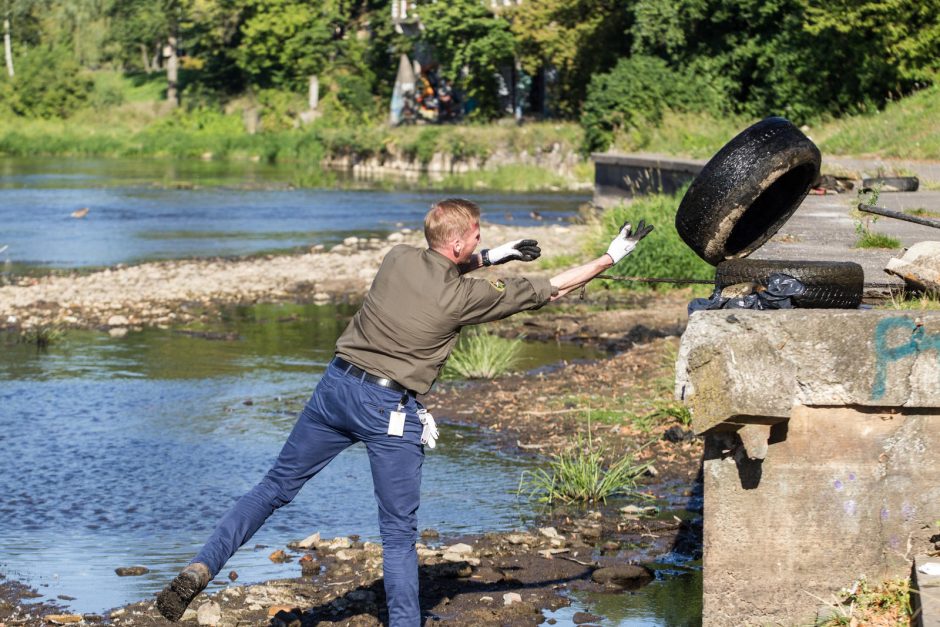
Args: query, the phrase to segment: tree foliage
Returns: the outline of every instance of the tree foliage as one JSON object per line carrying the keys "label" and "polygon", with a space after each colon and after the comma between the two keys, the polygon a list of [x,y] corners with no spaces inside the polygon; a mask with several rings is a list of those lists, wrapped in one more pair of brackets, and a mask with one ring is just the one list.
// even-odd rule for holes
{"label": "tree foliage", "polygon": [[589,77],[612,68],[620,58],[629,54],[630,40],[628,33],[633,16],[618,0],[544,0],[537,2],[524,2],[514,7],[510,14],[512,31],[518,43],[519,58],[525,70],[534,75],[540,67],[547,66],[556,73],[557,95],[555,107],[558,113],[568,116],[577,114],[585,97]]}
{"label": "tree foliage", "polygon": [[496,75],[508,65],[512,65],[515,45],[508,21],[491,12],[484,3],[474,0],[453,0],[449,2],[437,2],[424,5],[419,9],[421,20],[424,26],[423,41],[430,45],[443,73],[452,80],[470,98],[476,101],[481,115],[488,117],[496,115],[499,109],[498,94],[499,80]]}

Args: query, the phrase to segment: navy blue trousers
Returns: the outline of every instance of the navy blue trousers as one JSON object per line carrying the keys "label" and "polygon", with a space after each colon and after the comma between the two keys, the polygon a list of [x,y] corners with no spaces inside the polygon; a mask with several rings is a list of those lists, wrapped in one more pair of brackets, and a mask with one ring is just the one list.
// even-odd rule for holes
{"label": "navy blue trousers", "polygon": [[[419,405],[412,395],[403,400],[402,394],[346,374],[331,363],[301,414],[273,466],[258,485],[239,499],[220,521],[208,541],[193,561],[205,564],[214,577],[238,548],[250,539],[274,510],[289,503],[305,483],[322,469],[340,452],[356,442],[362,441],[367,449],[372,472],[383,551],[384,582],[391,627],[415,627],[421,624],[418,590],[418,565],[415,545],[417,537],[417,510],[419,506],[421,474],[424,452],[420,439],[422,427],[416,413]],[[403,402],[406,419],[404,436],[388,436],[389,413],[398,407]]]}

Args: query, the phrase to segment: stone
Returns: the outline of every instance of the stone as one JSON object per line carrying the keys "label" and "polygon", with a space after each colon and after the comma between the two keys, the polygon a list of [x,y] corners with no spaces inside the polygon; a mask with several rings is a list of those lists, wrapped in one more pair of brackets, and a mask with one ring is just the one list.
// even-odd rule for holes
{"label": "stone", "polygon": [[557,530],[553,527],[544,527],[539,529],[539,533],[547,538],[552,539],[565,539],[558,534]]}
{"label": "stone", "polygon": [[111,327],[108,331],[110,337],[116,338],[120,338],[125,337],[128,333],[128,329],[125,327]]}
{"label": "stone", "polygon": [[426,539],[436,539],[440,537],[439,531],[430,528],[423,530],[420,534],[421,538]]}
{"label": "stone", "polygon": [[135,576],[140,576],[146,574],[150,572],[149,568],[142,566],[133,566],[131,567],[120,567],[115,569],[115,573],[120,577]]}
{"label": "stone", "polygon": [[459,543],[451,546],[445,549],[446,552],[451,553],[455,553],[459,555],[464,555],[469,554],[473,552],[473,547],[467,544],[463,543]]}
{"label": "stone", "polygon": [[506,540],[512,545],[517,545],[532,544],[536,541],[535,537],[528,534],[510,534],[506,536]]}
{"label": "stone", "polygon": [[318,574],[321,568],[312,555],[308,554],[300,558],[299,563],[300,563],[302,575],[310,576]]}
{"label": "stone", "polygon": [[275,605],[267,608],[267,614],[269,617],[273,617],[281,612],[292,613],[294,608],[288,605]]}
{"label": "stone", "polygon": [[362,555],[362,551],[354,549],[339,549],[335,554],[336,559],[343,561],[354,561],[359,559]]}
{"label": "stone", "polygon": [[520,594],[513,592],[502,594],[503,602],[504,606],[510,606],[515,603],[522,603],[522,598]]}
{"label": "stone", "polygon": [[363,604],[370,604],[375,602],[376,598],[375,593],[369,590],[353,590],[346,595],[347,599],[353,602]]}
{"label": "stone", "polygon": [[221,621],[222,615],[220,605],[212,600],[201,605],[197,611],[197,623],[200,625],[218,625]]}
{"label": "stone", "polygon": [[233,570],[228,574],[228,576],[229,580],[234,582],[238,579],[238,575],[237,571]]}
{"label": "stone", "polygon": [[354,236],[350,236],[343,239],[343,245],[349,247],[354,248],[358,245],[360,241],[358,237]]}
{"label": "stone", "polygon": [[402,242],[405,238],[404,234],[400,232],[393,232],[387,237],[387,241],[395,243]]}
{"label": "stone", "polygon": [[270,561],[277,563],[282,563],[288,561],[290,558],[283,550],[279,549],[270,554],[268,557]]}
{"label": "stone", "polygon": [[602,619],[602,617],[585,612],[580,611],[575,613],[572,617],[572,622],[576,625],[581,625],[587,623],[599,623]]}
{"label": "stone", "polygon": [[889,260],[885,268],[886,272],[897,275],[903,279],[907,285],[917,290],[940,292],[940,242],[934,241],[923,241],[913,245],[899,258],[893,258]]}
{"label": "stone", "polygon": [[52,614],[44,616],[44,620],[49,623],[56,624],[70,624],[82,622],[83,618],[81,615],[69,614]]}
{"label": "stone", "polygon": [[481,602],[486,603],[490,603],[494,602],[494,598],[490,596],[482,596],[480,599]]}
{"label": "stone", "polygon": [[197,620],[198,614],[196,610],[191,608],[187,608],[184,612],[180,620],[183,622],[193,621]]}
{"label": "stone", "polygon": [[652,516],[657,514],[659,510],[656,506],[639,506],[634,504],[630,504],[619,509],[622,514],[630,516]]}
{"label": "stone", "polygon": [[592,580],[600,584],[625,589],[635,589],[643,586],[653,580],[653,573],[648,569],[640,565],[624,564],[620,564],[612,566],[600,568],[594,571],[591,576]]}
{"label": "stone", "polygon": [[329,550],[334,551],[341,549],[345,549],[350,548],[352,543],[348,537],[336,537],[326,546]]}
{"label": "stone", "polygon": [[107,325],[111,327],[125,327],[129,325],[129,321],[127,317],[122,315],[111,315],[107,321]]}
{"label": "stone", "polygon": [[321,540],[320,534],[321,533],[317,532],[298,542],[297,543],[297,547],[305,550],[318,547]]}

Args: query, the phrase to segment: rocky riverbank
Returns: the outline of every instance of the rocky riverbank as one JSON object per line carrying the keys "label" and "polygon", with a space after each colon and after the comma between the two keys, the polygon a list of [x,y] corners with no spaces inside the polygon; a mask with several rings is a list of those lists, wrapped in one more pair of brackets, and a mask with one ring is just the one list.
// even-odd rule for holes
{"label": "rocky riverbank", "polygon": [[[120,334],[136,327],[151,326],[168,326],[211,317],[211,310],[222,305],[261,302],[311,302],[354,301],[360,299],[367,290],[383,257],[392,246],[401,243],[424,246],[423,233],[403,229],[383,240],[351,237],[328,250],[320,244],[304,254],[232,259],[197,259],[148,263],[110,268],[91,273],[17,278],[12,285],[0,286],[0,329],[29,330],[53,325],[66,328],[102,328]],[[539,227],[515,227],[483,224],[483,246],[494,246],[509,240],[527,237],[538,239],[545,257],[570,253],[587,227],[579,225],[555,225]],[[510,263],[498,268],[483,269],[478,272],[546,274],[535,264]]]}
{"label": "rocky riverbank", "polygon": [[[594,307],[535,314],[529,322],[573,336],[617,343],[626,351],[597,362],[564,364],[537,375],[516,375],[491,381],[442,386],[423,400],[443,422],[442,444],[449,445],[448,423],[476,424],[495,446],[510,454],[542,457],[566,449],[587,432],[608,461],[633,453],[637,462],[652,464],[629,503],[556,509],[531,526],[509,533],[441,538],[431,529],[423,533],[420,547],[422,607],[435,622],[452,625],[533,625],[543,623],[546,613],[569,603],[568,592],[616,595],[648,584],[652,575],[644,565],[672,551],[696,558],[701,548],[697,475],[702,448],[679,417],[661,409],[669,404],[676,339],[670,328],[681,321],[682,298],[671,297],[621,310],[596,311]],[[379,546],[355,538],[317,538],[311,528],[284,540],[284,545],[254,549],[284,562],[284,579],[245,586],[227,571],[193,604],[192,623],[228,625],[379,625],[385,617]],[[0,582],[0,598],[6,588],[8,601],[0,607],[0,625],[49,625],[49,618],[132,626],[162,624],[151,599],[100,615],[75,616],[53,605],[30,606]],[[580,615],[585,624],[598,624],[603,616]]]}

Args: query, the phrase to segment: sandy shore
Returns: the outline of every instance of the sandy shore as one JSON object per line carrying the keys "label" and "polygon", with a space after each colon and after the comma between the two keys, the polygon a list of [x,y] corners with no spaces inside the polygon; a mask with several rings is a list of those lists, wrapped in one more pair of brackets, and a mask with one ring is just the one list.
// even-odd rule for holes
{"label": "sandy shore", "polygon": [[[319,245],[306,254],[235,259],[192,259],[114,267],[89,274],[20,278],[15,284],[0,287],[0,329],[24,330],[49,325],[59,325],[70,328],[125,328],[174,325],[199,317],[204,310],[218,305],[260,302],[321,302],[358,300],[367,290],[384,256],[392,246],[401,243],[424,247],[423,233],[411,231],[392,233],[386,240],[348,238],[344,243],[328,250]],[[576,225],[555,225],[523,228],[483,224],[483,246],[495,246],[509,240],[527,237],[538,239],[545,257],[574,252],[587,227]],[[545,274],[534,264],[511,263],[479,272]]]}

